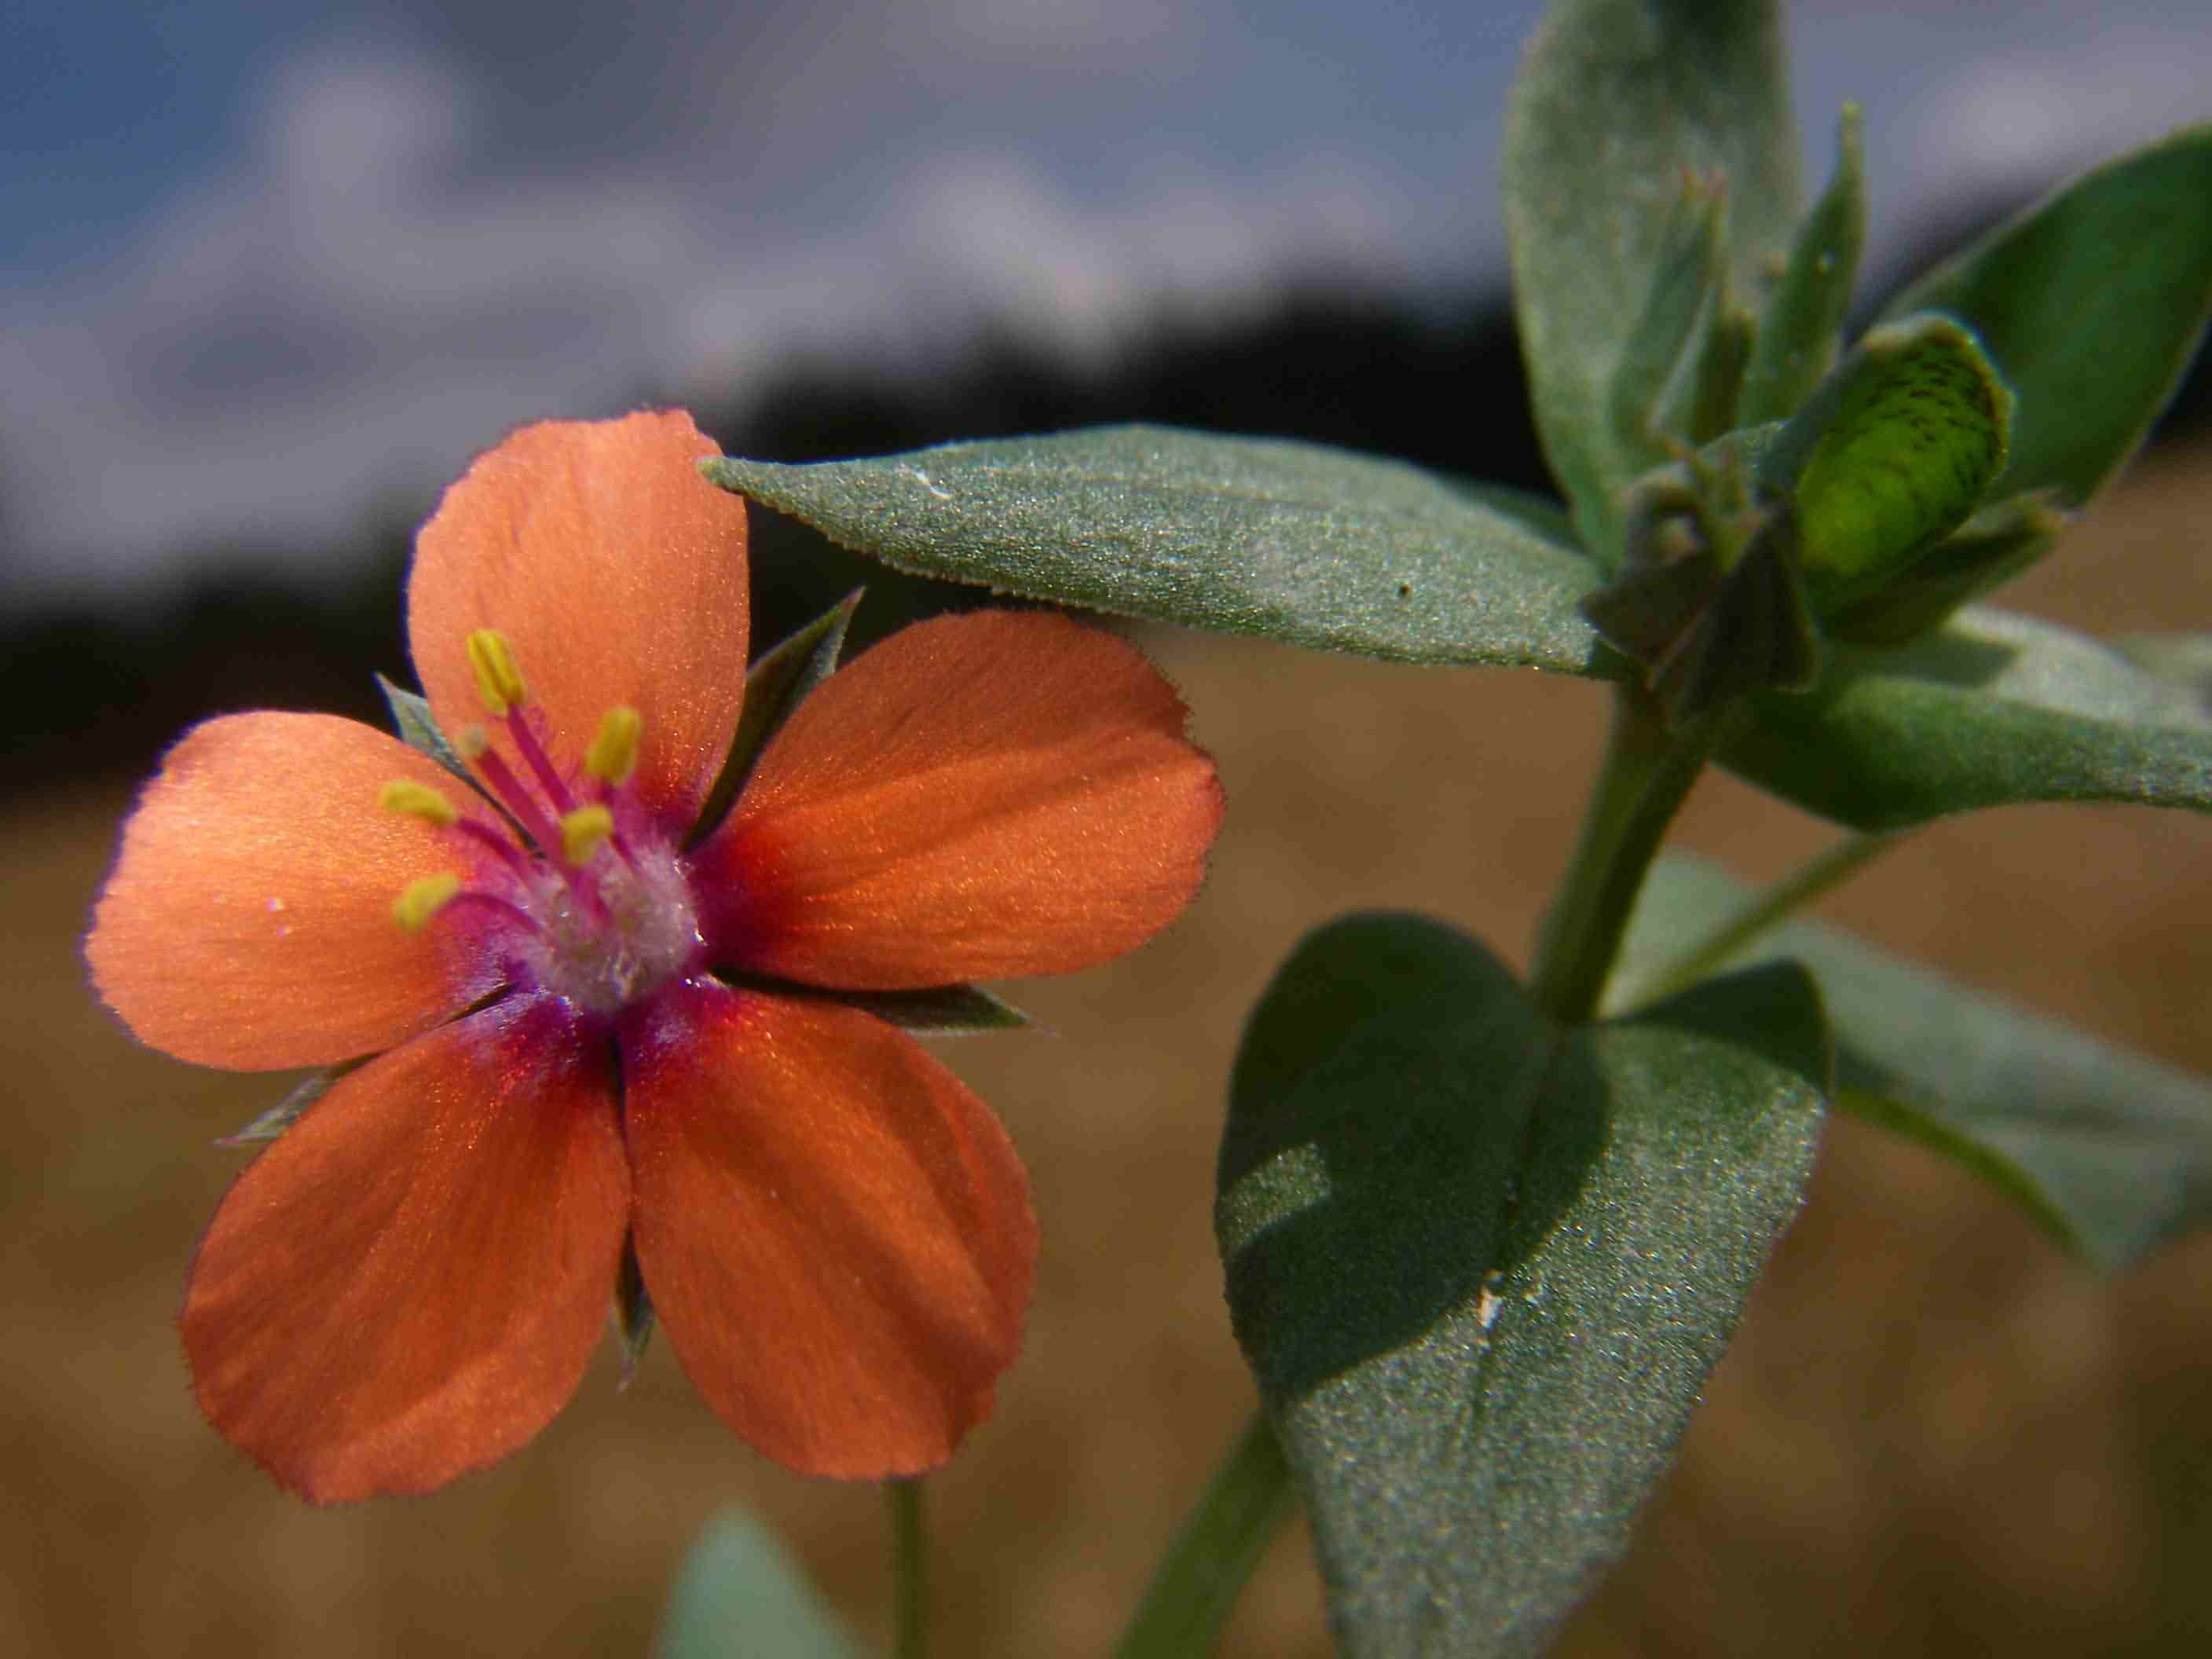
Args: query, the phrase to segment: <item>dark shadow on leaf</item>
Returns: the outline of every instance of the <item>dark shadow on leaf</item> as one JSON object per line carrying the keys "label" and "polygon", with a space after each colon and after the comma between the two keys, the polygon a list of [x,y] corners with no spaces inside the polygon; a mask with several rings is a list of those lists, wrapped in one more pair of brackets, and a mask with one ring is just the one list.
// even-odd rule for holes
{"label": "dark shadow on leaf", "polygon": [[[1711,979],[1632,1016],[1634,1024],[1672,1030],[1751,1052],[1781,1069],[1796,1073],[1825,1095],[1832,1093],[1837,1066],[1833,1043],[1823,1014],[1817,983],[1807,969],[1792,961],[1763,964]],[[1806,1075],[1802,1057],[1811,1053],[1826,1056],[1820,1075]]]}
{"label": "dark shadow on leaf", "polygon": [[1581,1042],[1565,1040],[1533,1007],[1509,972],[1479,945],[1443,925],[1408,915],[1350,917],[1311,936],[1283,969],[1255,1012],[1238,1060],[1219,1175],[1217,1216],[1234,1327],[1269,1401],[1279,1408],[1361,1363],[1401,1349],[1474,1305],[1490,1279],[1533,1251],[1575,1197],[1601,1150],[1608,1110],[1603,1087]]}

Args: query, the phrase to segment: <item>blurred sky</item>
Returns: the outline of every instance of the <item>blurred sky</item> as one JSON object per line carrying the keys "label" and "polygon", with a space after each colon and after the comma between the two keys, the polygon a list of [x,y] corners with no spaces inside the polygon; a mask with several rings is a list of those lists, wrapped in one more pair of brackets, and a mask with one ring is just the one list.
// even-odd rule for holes
{"label": "blurred sky", "polygon": [[[1150,319],[1236,314],[1297,281],[1335,281],[1418,300],[1457,295],[1503,271],[1496,150],[1504,93],[1537,0],[635,0],[628,5],[436,0],[0,0],[0,608],[15,611],[173,578],[193,550],[229,540],[280,552],[334,544],[363,510],[421,497],[519,420],[613,411],[652,395],[726,404],[794,357],[854,356],[920,374],[990,324],[1095,362]],[[2207,113],[2212,32],[2204,0],[1800,0],[1788,7],[1811,182],[1826,176],[1836,104],[1865,102],[1876,247],[1955,205],[2015,192]]]}

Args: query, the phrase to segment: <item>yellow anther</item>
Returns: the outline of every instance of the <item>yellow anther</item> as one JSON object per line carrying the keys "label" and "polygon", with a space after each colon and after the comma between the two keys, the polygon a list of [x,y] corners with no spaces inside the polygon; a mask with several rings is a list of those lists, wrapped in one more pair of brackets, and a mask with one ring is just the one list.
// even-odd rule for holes
{"label": "yellow anther", "polygon": [[584,769],[591,777],[617,787],[626,784],[634,771],[637,759],[642,717],[635,708],[623,704],[609,708],[586,754]]}
{"label": "yellow anther", "polygon": [[465,763],[472,764],[489,748],[489,738],[485,728],[480,724],[472,723],[461,729],[453,740],[455,750]]}
{"label": "yellow anther", "polygon": [[399,927],[409,933],[419,932],[459,893],[460,877],[450,872],[420,878],[409,884],[394,902],[392,915]]}
{"label": "yellow anther", "polygon": [[495,719],[504,717],[514,708],[527,701],[527,693],[508,640],[495,629],[481,629],[470,633],[466,643],[467,654],[486,708]]}
{"label": "yellow anther", "polygon": [[560,825],[563,854],[569,865],[580,866],[588,862],[613,834],[613,817],[607,806],[593,805],[574,809],[562,818]]}
{"label": "yellow anther", "polygon": [[415,781],[396,780],[383,786],[378,799],[383,810],[416,818],[441,829],[456,823],[459,812],[440,791]]}

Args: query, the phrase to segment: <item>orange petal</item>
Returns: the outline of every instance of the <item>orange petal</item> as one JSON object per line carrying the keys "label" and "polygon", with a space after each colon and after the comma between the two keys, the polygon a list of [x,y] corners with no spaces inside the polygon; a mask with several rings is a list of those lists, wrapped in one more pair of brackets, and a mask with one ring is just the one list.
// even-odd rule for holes
{"label": "orange petal", "polygon": [[98,904],[86,951],[99,993],[141,1040],[192,1062],[250,1070],[331,1063],[380,1050],[424,1030],[498,985],[497,963],[467,949],[465,933],[440,926],[410,935],[393,921],[392,901],[411,879],[456,866],[455,848],[424,823],[382,810],[377,798],[387,781],[412,778],[458,798],[463,792],[435,765],[389,736],[356,722],[327,715],[262,713],[218,718],[191,730],[170,752],[125,829],[119,857]]}
{"label": "orange petal", "polygon": [[549,999],[514,998],[404,1046],[340,1081],[240,1177],[220,1208],[193,1266],[182,1325],[199,1403],[213,1425],[283,1483],[317,1503],[429,1490],[500,1458],[534,1436],[571,1395],[605,1328],[628,1222],[629,1190],[609,1052],[603,1039],[585,1039]]}
{"label": "orange petal", "polygon": [[686,1372],[716,1413],[763,1454],[800,1473],[868,1480],[911,1474],[940,1465],[990,1407],[994,1381],[1012,1360],[1034,1276],[1038,1239],[1023,1167],[989,1109],[912,1040],[870,1017],[840,1006],[761,996],[691,984],[667,992],[623,1042],[625,1118],[634,1171],[636,1250],[657,1316]]}
{"label": "orange petal", "polygon": [[1187,714],[1174,690],[1132,646],[1047,613],[984,612],[937,619],[902,631],[830,678],[803,705],[763,755],[728,824],[700,853],[697,883],[716,958],[730,966],[840,988],[886,989],[1072,970],[1131,950],[1172,919],[1194,894],[1221,811],[1212,763],[1182,737]]}
{"label": "orange petal", "polygon": [[525,428],[475,461],[419,533],[408,593],[408,623],[414,662],[436,717],[450,737],[487,719],[465,645],[472,630],[494,628],[508,637],[558,764],[577,766],[609,707],[628,703],[644,718],[636,787],[678,836],[688,830],[729,746],[743,695],[748,635],[745,503],[701,477],[695,462],[720,453],[684,413],[662,410],[599,423],[550,422]]}

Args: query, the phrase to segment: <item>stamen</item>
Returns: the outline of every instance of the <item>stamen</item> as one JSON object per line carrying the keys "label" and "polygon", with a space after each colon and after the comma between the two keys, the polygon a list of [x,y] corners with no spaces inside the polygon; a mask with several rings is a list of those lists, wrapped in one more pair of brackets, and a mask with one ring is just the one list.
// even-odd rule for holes
{"label": "stamen", "polygon": [[378,799],[383,810],[414,817],[439,828],[451,827],[459,819],[459,811],[439,790],[411,780],[395,780],[383,786]]}
{"label": "stamen", "polygon": [[516,750],[530,767],[556,812],[566,813],[574,802],[561,775],[553,764],[529,717],[519,708],[509,714],[505,723]]}
{"label": "stamen", "polygon": [[611,809],[602,805],[582,806],[567,813],[561,821],[561,835],[563,854],[569,865],[580,866],[587,863],[611,837],[614,830]]}
{"label": "stamen", "polygon": [[532,860],[510,835],[471,817],[463,817],[455,827],[458,833],[468,836],[495,855],[511,869],[520,873],[528,870]]}
{"label": "stamen", "polygon": [[420,932],[459,891],[460,879],[458,874],[448,872],[421,878],[409,884],[393,903],[393,917],[399,927],[408,933]]}
{"label": "stamen", "polygon": [[495,750],[484,746],[468,757],[496,798],[501,801],[541,849],[550,848],[560,840],[556,824]]}
{"label": "stamen", "polygon": [[508,641],[503,635],[492,629],[478,629],[467,635],[466,652],[487,710],[495,718],[502,718],[527,700],[527,692]]}
{"label": "stamen", "polygon": [[585,769],[589,776],[617,788],[627,783],[635,770],[640,746],[641,716],[633,707],[619,704],[608,710],[586,756]]}

